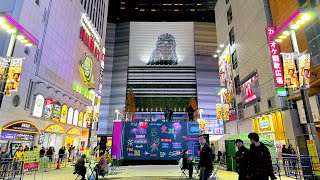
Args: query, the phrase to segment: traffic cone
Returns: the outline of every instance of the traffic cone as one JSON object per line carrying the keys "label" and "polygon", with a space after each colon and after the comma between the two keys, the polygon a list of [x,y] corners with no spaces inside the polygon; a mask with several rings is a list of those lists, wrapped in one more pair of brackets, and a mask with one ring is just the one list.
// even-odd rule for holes
{"label": "traffic cone", "polygon": [[60,169],[60,157],[58,160],[56,169]]}

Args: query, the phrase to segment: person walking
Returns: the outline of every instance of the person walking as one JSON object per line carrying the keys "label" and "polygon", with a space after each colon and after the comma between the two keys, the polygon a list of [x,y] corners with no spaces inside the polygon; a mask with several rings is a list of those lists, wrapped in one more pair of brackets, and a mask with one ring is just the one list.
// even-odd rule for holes
{"label": "person walking", "polygon": [[59,159],[61,163],[64,157],[65,151],[63,145],[59,150],[58,152],[59,156]]}
{"label": "person walking", "polygon": [[11,157],[10,156],[10,155],[8,151],[7,152],[7,147],[5,146],[1,149],[0,160],[3,161]]}
{"label": "person walking", "polygon": [[40,151],[40,158],[43,158],[45,154],[45,148],[43,146]]}
{"label": "person walking", "polygon": [[287,155],[288,152],[285,143],[282,147],[282,156],[283,166],[286,176],[288,173],[288,166],[287,168],[288,164]]}
{"label": "person walking", "polygon": [[212,157],[212,152],[209,146],[206,141],[205,137],[202,135],[199,136],[200,150],[200,160],[198,166],[199,171],[200,169],[200,180],[206,180],[211,176],[213,169],[213,165],[211,157]]}
{"label": "person walking", "polygon": [[54,152],[52,147],[49,147],[49,148],[46,154],[49,159],[50,163],[51,161],[52,163],[53,157]]}
{"label": "person walking", "polygon": [[[81,180],[85,180],[86,172],[85,161],[86,155],[82,155],[77,161],[75,164],[75,169],[74,174],[79,174],[81,176]],[[64,147],[60,148],[63,149],[63,148]]]}
{"label": "person walking", "polygon": [[[23,163],[25,156],[25,152],[24,154],[23,147],[21,146],[19,146],[19,149],[15,152],[13,160],[14,162],[13,167],[14,165],[14,172],[13,170],[14,175],[17,173],[19,173],[18,166],[19,161],[21,163],[21,167],[23,167]],[[20,167],[19,168],[20,170]]]}
{"label": "person walking", "polygon": [[188,154],[188,150],[183,150],[182,155],[182,168],[180,169],[187,169],[189,173],[189,179],[192,179],[193,177],[193,165],[191,160],[189,160]]}
{"label": "person walking", "polygon": [[248,170],[248,162],[249,150],[243,145],[243,141],[241,139],[237,139],[235,142],[237,147],[238,147],[238,151],[236,153],[236,171],[239,175],[239,180],[246,180],[248,175],[247,168]]}
{"label": "person walking", "polygon": [[259,142],[259,135],[256,133],[250,133],[248,136],[251,142],[249,156],[249,163],[248,170],[249,170],[248,174],[255,180],[269,180],[269,176],[272,180],[277,179],[274,173],[271,156],[270,152],[266,145],[261,142]]}
{"label": "person walking", "polygon": [[289,174],[292,174],[296,173],[296,169],[297,157],[295,151],[292,146],[291,143],[288,147],[287,154],[288,152],[288,158],[289,170]]}

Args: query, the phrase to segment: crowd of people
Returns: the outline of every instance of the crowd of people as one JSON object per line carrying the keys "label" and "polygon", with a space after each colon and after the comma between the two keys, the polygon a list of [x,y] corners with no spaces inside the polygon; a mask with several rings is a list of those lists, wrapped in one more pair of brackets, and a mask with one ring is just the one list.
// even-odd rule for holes
{"label": "crowd of people", "polygon": [[244,146],[243,141],[244,140],[238,139],[235,141],[237,148],[238,146],[238,150],[236,153],[236,170],[239,175],[239,180],[251,179],[258,180],[268,180],[270,176],[271,180],[277,179],[274,173],[274,168],[273,170],[271,155],[269,150],[265,144],[259,141],[259,135],[256,133],[250,133],[248,136],[251,142],[250,149],[248,149]]}

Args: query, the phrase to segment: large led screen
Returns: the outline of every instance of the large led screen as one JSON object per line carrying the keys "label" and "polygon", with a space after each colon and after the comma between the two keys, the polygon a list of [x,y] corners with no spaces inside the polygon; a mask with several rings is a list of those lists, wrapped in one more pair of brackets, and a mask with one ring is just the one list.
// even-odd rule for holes
{"label": "large led screen", "polygon": [[258,77],[257,73],[253,73],[255,74],[248,76],[241,84],[241,91],[242,101],[243,105],[245,105],[251,102],[253,102],[259,99],[260,99],[260,90],[259,86]]}
{"label": "large led screen", "polygon": [[130,25],[129,65],[130,66],[153,66],[162,65],[185,66],[195,66],[194,47],[194,28],[192,22],[131,22]]}
{"label": "large led screen", "polygon": [[181,154],[182,150],[188,149],[190,155],[197,156],[199,147],[198,139],[199,131],[199,124],[196,122],[175,122],[177,123],[169,122],[126,122],[124,125],[124,127],[123,155],[125,159],[130,160],[178,160],[181,158]]}

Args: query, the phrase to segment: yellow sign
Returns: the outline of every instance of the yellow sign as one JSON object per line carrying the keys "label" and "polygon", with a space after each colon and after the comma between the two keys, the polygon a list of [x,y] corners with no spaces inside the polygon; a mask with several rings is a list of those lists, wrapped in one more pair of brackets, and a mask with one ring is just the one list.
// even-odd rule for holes
{"label": "yellow sign", "polygon": [[69,130],[67,134],[72,135],[77,135],[81,136],[81,134],[80,130],[76,129],[77,128],[73,128]]}
{"label": "yellow sign", "polygon": [[222,104],[216,104],[216,116],[217,120],[222,120]]}
{"label": "yellow sign", "polygon": [[82,128],[83,124],[83,117],[84,115],[82,111],[80,111],[79,115],[78,126],[81,126]]}
{"label": "yellow sign", "polygon": [[201,120],[199,124],[199,129],[202,130],[206,130],[206,124],[205,120]]}
{"label": "yellow sign", "polygon": [[49,126],[49,127],[45,129],[45,132],[58,133],[64,133],[65,132],[63,128],[59,125],[53,125]]}
{"label": "yellow sign", "polygon": [[94,106],[93,115],[93,122],[98,122],[99,110],[99,106]]}
{"label": "yellow sign", "polygon": [[93,58],[89,55],[85,55],[85,56],[81,62],[80,63],[80,70],[82,77],[83,82],[86,87],[91,87],[95,84],[93,72]]}
{"label": "yellow sign", "polygon": [[66,123],[67,119],[67,115],[68,109],[67,105],[63,105],[61,109],[61,115],[60,122],[65,123]]}
{"label": "yellow sign", "polygon": [[224,111],[223,116],[223,120],[228,121],[229,119],[229,110],[230,112],[229,108],[229,104],[223,104],[223,113]]}
{"label": "yellow sign", "polygon": [[92,115],[93,107],[91,106],[87,106],[86,109],[86,121],[90,121],[90,119]]}
{"label": "yellow sign", "polygon": [[312,156],[312,163],[314,171],[315,174],[318,175],[320,174],[320,165],[317,151],[316,146],[314,140],[307,140],[307,145],[308,151],[310,156]]}
{"label": "yellow sign", "polygon": [[7,80],[5,86],[5,90],[4,95],[9,96],[11,96],[11,92],[16,91],[18,91],[20,82],[20,77],[22,69],[22,66],[23,58],[14,58],[10,60],[10,66],[7,75]]}

